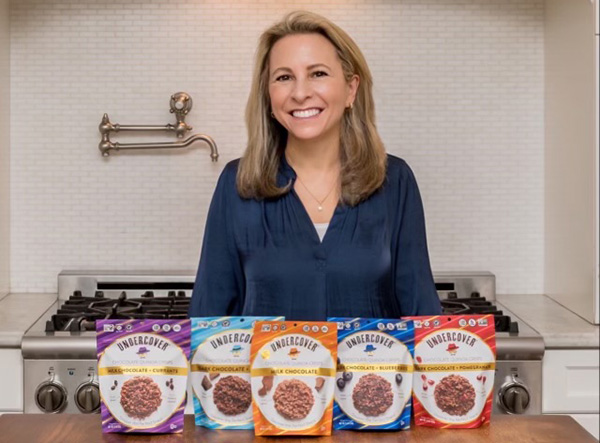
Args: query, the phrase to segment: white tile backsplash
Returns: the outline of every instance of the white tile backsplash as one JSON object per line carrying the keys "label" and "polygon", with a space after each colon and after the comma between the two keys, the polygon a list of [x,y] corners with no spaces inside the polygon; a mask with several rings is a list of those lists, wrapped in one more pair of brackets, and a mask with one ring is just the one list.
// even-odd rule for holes
{"label": "white tile backsplash", "polygon": [[[245,145],[244,111],[256,41],[261,31],[291,9],[307,9],[324,14],[346,29],[363,49],[374,75],[379,128],[389,151],[406,159],[417,174],[426,209],[430,252],[434,270],[490,270],[496,274],[499,293],[541,293],[543,289],[543,197],[544,165],[543,114],[544,73],[543,68],[544,0],[461,0],[245,1],[23,0],[11,3],[11,289],[18,292],[55,290],[57,273],[63,269],[196,269],[207,208],[218,175],[226,162],[241,155]],[[102,158],[97,147],[100,137],[97,127],[104,112],[117,124],[164,124],[175,121],[168,109],[169,95],[180,90],[190,93],[195,102],[187,123],[216,139],[221,156],[218,164],[211,164],[208,150],[203,144],[175,154],[140,153]],[[161,134],[149,136],[116,134],[113,141],[173,141],[173,135]]]}

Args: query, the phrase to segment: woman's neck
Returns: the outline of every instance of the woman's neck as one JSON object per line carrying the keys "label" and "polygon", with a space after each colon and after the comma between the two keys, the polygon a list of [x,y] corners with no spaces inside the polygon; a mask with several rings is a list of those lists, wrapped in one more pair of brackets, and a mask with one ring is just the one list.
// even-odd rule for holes
{"label": "woman's neck", "polygon": [[339,145],[339,140],[326,141],[320,142],[300,142],[292,140],[288,140],[286,147],[286,156],[290,163],[296,168],[303,170],[319,170],[323,172],[339,168],[340,164]]}

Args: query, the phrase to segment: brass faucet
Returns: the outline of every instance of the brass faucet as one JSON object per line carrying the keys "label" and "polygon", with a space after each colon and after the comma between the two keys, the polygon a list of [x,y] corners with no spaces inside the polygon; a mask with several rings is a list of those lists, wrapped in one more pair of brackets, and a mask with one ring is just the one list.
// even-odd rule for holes
{"label": "brass faucet", "polygon": [[133,143],[124,143],[112,142],[110,139],[110,132],[131,131],[160,131],[175,132],[178,138],[182,138],[186,132],[194,129],[185,122],[185,117],[192,108],[192,99],[186,92],[179,92],[171,96],[170,101],[170,112],[175,114],[177,120],[175,125],[171,124],[163,125],[123,125],[111,123],[107,114],[105,113],[99,126],[102,139],[99,144],[99,148],[103,156],[109,156],[111,149],[115,151],[137,149],[161,149],[184,148],[199,140],[205,142],[209,145],[211,153],[210,155],[213,162],[217,161],[219,156],[216,144],[210,136],[203,134],[195,134],[180,142]]}

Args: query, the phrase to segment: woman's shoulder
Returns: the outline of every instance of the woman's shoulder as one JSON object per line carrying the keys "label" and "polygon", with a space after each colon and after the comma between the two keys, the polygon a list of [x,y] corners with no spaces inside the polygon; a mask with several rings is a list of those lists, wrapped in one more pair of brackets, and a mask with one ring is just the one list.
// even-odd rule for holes
{"label": "woman's shoulder", "polygon": [[413,171],[405,160],[392,154],[387,153],[387,169],[386,173],[388,181],[397,182],[411,182],[415,180]]}
{"label": "woman's shoulder", "polygon": [[220,174],[217,185],[217,189],[227,188],[231,188],[232,185],[235,185],[238,168],[240,159],[238,158],[230,161],[226,164]]}
{"label": "woman's shoulder", "polygon": [[231,176],[235,177],[237,174],[238,169],[241,158],[237,158],[236,159],[229,161],[225,166],[222,172],[222,175],[227,177],[231,177]]}

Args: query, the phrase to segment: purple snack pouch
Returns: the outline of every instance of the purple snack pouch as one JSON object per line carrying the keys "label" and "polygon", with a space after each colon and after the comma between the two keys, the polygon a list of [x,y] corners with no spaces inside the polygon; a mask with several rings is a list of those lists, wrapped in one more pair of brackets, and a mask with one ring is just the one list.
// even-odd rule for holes
{"label": "purple snack pouch", "polygon": [[97,342],[98,372],[101,400],[102,432],[107,433],[137,432],[142,433],[179,433],[183,430],[191,330],[189,320],[138,320],[125,319],[121,320],[96,320]]}

